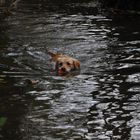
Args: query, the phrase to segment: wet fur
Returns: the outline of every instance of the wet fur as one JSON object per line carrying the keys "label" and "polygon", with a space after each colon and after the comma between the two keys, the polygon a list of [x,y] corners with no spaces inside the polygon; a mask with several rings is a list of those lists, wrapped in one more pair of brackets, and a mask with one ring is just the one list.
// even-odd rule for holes
{"label": "wet fur", "polygon": [[55,70],[57,70],[57,72],[62,71],[64,73],[68,73],[72,71],[79,70],[80,70],[80,61],[76,59],[66,55],[64,55],[60,53],[55,53],[48,51],[47,51],[50,55],[51,57],[51,59],[54,63],[55,61]]}

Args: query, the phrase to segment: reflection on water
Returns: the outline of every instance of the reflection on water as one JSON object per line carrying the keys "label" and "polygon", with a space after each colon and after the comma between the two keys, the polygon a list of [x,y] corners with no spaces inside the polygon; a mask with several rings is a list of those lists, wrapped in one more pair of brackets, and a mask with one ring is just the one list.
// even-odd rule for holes
{"label": "reflection on water", "polygon": [[[138,140],[140,135],[139,131],[140,117],[139,109],[140,107],[139,98],[140,83],[139,46],[140,42],[139,37],[140,33],[139,29],[140,21],[138,17],[126,15],[109,19],[99,14],[95,15],[90,12],[83,13],[82,8],[90,9],[94,4],[89,3],[60,5],[59,3],[55,4],[50,2],[48,5],[40,5],[33,3],[22,2],[19,6],[18,11],[1,24],[0,31],[0,93],[0,123],[2,118],[6,118],[6,122],[2,127],[0,124],[0,139],[6,140],[11,138],[17,140],[17,139],[24,140],[30,139],[37,140],[59,140],[63,139],[74,140],[94,140],[92,139],[107,140],[113,139],[117,140],[130,139]],[[65,53],[78,59],[81,61],[81,73],[73,77],[60,77],[56,75],[49,60],[49,55],[45,52],[46,49]],[[34,85],[27,84],[26,79],[38,80],[38,83]],[[80,9],[77,11],[77,6]]]}

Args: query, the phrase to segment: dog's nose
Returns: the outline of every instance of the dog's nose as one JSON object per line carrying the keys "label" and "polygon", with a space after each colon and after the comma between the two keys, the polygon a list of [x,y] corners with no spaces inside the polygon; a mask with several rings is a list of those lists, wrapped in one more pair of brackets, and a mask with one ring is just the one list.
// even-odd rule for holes
{"label": "dog's nose", "polygon": [[66,72],[66,69],[63,67],[60,69],[64,72]]}

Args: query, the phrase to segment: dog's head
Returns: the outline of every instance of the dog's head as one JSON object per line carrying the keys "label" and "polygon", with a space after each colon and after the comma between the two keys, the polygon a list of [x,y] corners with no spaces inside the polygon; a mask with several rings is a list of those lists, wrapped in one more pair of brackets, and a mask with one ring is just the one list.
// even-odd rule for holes
{"label": "dog's head", "polygon": [[56,68],[59,76],[60,75],[65,75],[71,72],[72,71],[76,70],[80,70],[80,63],[77,59],[69,58],[65,57],[67,58],[58,58],[56,64]]}

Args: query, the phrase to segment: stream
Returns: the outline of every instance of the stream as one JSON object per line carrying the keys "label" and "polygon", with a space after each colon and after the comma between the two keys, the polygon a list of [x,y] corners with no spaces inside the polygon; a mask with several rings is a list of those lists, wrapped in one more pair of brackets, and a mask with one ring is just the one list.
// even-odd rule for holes
{"label": "stream", "polygon": [[[108,16],[96,12],[96,10],[92,10],[95,4],[94,2],[84,3],[71,3],[63,4],[53,0],[46,3],[40,4],[36,1],[33,2],[25,1],[20,2],[16,11],[8,18],[0,23],[0,112],[0,139],[5,140],[94,140],[140,140],[140,61],[140,17],[135,15],[128,14],[124,15]],[[73,76],[57,76],[50,61],[50,57],[46,51],[47,49],[56,52],[60,52],[78,59],[81,63],[81,70],[80,74]],[[37,84],[26,84],[28,79],[37,81]],[[6,121],[2,126],[2,120]]]}

